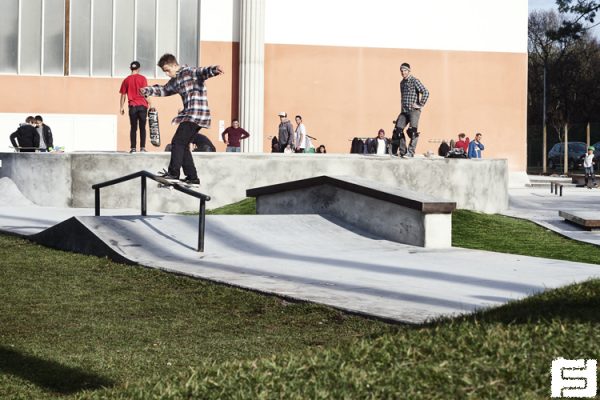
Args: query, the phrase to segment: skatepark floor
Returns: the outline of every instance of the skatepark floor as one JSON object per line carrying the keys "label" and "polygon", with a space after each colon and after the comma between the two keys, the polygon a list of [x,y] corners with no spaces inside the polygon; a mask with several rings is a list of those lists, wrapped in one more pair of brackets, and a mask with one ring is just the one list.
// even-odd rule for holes
{"label": "skatepark floor", "polygon": [[138,210],[102,210],[102,217],[93,217],[93,209],[50,208],[8,201],[6,192],[0,198],[0,231],[28,236],[39,234],[38,242],[51,237],[53,247],[67,249],[79,246],[84,240],[88,249],[105,248],[122,259],[145,266],[298,300],[320,303],[359,314],[408,323],[421,323],[433,318],[461,314],[523,298],[537,292],[600,276],[600,266],[594,265],[458,248],[431,250],[378,239],[327,216],[313,215],[209,215],[206,219],[205,253],[197,253],[198,217],[153,213],[141,218]]}

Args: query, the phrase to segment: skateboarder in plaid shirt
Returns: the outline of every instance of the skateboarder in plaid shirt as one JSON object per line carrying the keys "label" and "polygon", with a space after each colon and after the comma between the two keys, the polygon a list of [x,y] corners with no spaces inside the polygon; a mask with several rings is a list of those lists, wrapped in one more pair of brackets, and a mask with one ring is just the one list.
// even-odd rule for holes
{"label": "skateboarder in plaid shirt", "polygon": [[[411,75],[410,65],[407,63],[401,63],[400,70],[403,79],[400,84],[401,94],[401,111],[395,122],[395,127],[392,137],[392,153],[395,155],[399,148],[400,156],[414,157],[419,134],[418,129],[418,124],[421,112],[429,97],[429,93],[420,80]],[[408,123],[410,126],[407,130],[407,134],[410,139],[410,143],[407,149],[404,129]]]}
{"label": "skateboarder in plaid shirt", "polygon": [[155,85],[141,88],[140,93],[145,96],[170,96],[176,94],[181,96],[184,108],[171,122],[179,125],[171,142],[171,157],[168,169],[162,176],[170,180],[179,180],[180,170],[182,166],[185,176],[183,182],[190,184],[200,184],[190,149],[190,143],[201,128],[210,128],[211,118],[207,98],[207,91],[204,83],[206,79],[220,75],[224,73],[220,66],[198,67],[190,67],[186,65],[179,65],[174,55],[165,53],[158,61],[158,65],[171,79],[164,85]]}

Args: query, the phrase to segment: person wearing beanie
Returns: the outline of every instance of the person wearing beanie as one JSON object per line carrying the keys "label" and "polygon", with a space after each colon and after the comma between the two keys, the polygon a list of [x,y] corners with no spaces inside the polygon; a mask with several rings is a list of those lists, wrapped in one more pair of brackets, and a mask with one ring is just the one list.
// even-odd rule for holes
{"label": "person wearing beanie", "polygon": [[[429,97],[429,93],[425,86],[418,79],[411,75],[411,66],[407,63],[401,63],[400,70],[403,79],[400,83],[401,99],[401,111],[395,122],[395,127],[392,136],[392,154],[397,156],[398,150],[400,156],[414,157],[419,136],[418,125],[422,109],[425,105]],[[404,129],[409,126],[406,133],[410,137],[410,142],[407,149]]]}
{"label": "person wearing beanie", "polygon": [[124,107],[126,97],[128,104],[128,111],[130,122],[130,153],[136,153],[136,148],[137,130],[139,125],[140,137],[140,152],[146,152],[145,146],[146,136],[146,123],[149,105],[145,97],[140,94],[139,90],[148,85],[146,77],[139,73],[140,63],[134,60],[130,65],[131,74],[123,80],[119,91],[121,95],[120,100],[120,114],[124,115],[125,112]]}

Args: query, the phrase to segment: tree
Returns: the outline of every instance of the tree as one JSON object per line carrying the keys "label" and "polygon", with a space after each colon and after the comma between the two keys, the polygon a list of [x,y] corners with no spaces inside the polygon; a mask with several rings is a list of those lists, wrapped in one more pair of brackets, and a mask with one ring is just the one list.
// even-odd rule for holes
{"label": "tree", "polygon": [[600,7],[600,0],[555,0],[559,11],[561,14],[573,16],[571,19],[565,19],[562,23],[561,27],[551,32],[554,37],[559,38],[569,37],[575,39],[580,38],[582,34],[597,25],[595,22],[596,15]]}
{"label": "tree", "polygon": [[[528,126],[539,126],[545,123],[548,127],[548,145],[563,140],[564,126],[579,123],[584,124],[597,121],[600,108],[600,93],[596,90],[600,77],[600,45],[589,33],[583,32],[577,37],[571,35],[559,36],[555,34],[564,24],[567,16],[551,11],[534,11],[529,15],[528,28]],[[532,151],[528,154],[533,165],[540,161],[541,156],[547,153],[546,138],[539,129],[529,129],[528,136],[529,146]]]}

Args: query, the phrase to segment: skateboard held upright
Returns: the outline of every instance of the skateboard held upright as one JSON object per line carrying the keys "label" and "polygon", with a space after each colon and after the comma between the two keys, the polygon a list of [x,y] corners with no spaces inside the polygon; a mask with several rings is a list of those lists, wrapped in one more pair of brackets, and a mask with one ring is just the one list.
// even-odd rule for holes
{"label": "skateboard held upright", "polygon": [[154,108],[150,108],[148,112],[148,116],[150,135],[150,140],[153,146],[160,146],[160,133],[158,119],[158,111]]}

